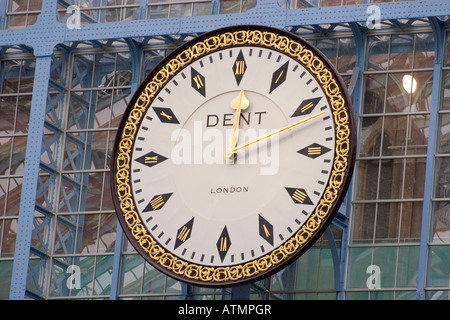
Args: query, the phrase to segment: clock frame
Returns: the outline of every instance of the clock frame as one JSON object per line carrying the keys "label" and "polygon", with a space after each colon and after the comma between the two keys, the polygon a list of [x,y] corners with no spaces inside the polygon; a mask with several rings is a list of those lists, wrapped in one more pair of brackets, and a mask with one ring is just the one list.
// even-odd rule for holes
{"label": "clock frame", "polygon": [[[204,34],[182,45],[170,54],[156,67],[150,73],[137,90],[124,114],[116,137],[111,165],[111,175],[112,195],[118,218],[126,236],[138,253],[155,268],[177,280],[201,286],[221,287],[237,285],[258,280],[282,269],[297,259],[320,237],[332,220],[344,198],[351,179],[354,165],[356,138],[352,107],[344,83],[327,58],[311,45],[300,38],[286,31],[264,26],[234,26],[220,29]],[[333,115],[333,130],[335,145],[331,169],[328,179],[325,183],[324,191],[314,209],[304,223],[279,245],[254,259],[250,259],[244,263],[217,264],[217,265],[194,263],[173,252],[190,236],[188,232],[193,228],[191,220],[179,226],[174,243],[174,249],[170,250],[158,241],[157,237],[145,225],[133,193],[132,174],[132,155],[137,136],[148,110],[153,104],[157,96],[174,77],[192,65],[196,61],[214,53],[230,48],[249,47],[270,49],[290,58],[302,65],[319,84]],[[163,193],[149,197],[148,210],[158,210],[163,208],[163,204],[171,197],[173,193]],[[192,73],[192,87],[205,97],[204,77],[194,69]],[[303,189],[286,187],[286,192],[291,196],[293,201],[301,202],[310,201]],[[273,233],[264,217],[259,217],[261,237],[273,244]],[[180,124],[172,109],[159,108],[157,112],[166,116],[160,118],[161,122]],[[270,91],[276,90],[280,79],[286,74],[287,66],[282,65],[274,74]],[[238,86],[247,65],[241,63],[238,56],[233,68]],[[225,225],[217,244],[217,249],[227,245],[223,241],[229,239],[228,230]],[[316,101],[304,101],[297,110],[304,110],[305,106]],[[151,158],[158,154],[149,151],[147,157]],[[145,161],[143,156],[133,160],[138,161]],[[308,150],[298,150],[301,155]],[[166,161],[167,157],[163,157],[158,161]]]}

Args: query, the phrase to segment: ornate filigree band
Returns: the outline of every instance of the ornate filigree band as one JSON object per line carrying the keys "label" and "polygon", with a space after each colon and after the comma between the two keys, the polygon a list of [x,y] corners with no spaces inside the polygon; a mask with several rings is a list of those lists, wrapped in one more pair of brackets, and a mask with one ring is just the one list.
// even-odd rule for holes
{"label": "ornate filigree band", "polygon": [[[320,228],[325,220],[329,216],[343,186],[351,150],[351,140],[350,115],[345,100],[344,95],[334,74],[315,53],[297,41],[290,38],[276,33],[257,30],[239,30],[208,37],[191,45],[166,63],[139,94],[128,116],[117,149],[115,184],[118,200],[124,220],[131,233],[143,251],[157,264],[179,276],[207,283],[220,283],[251,278],[261,273],[270,270],[298,252]],[[154,98],[166,83],[179,71],[200,57],[225,48],[244,45],[255,45],[277,50],[302,63],[315,77],[320,84],[328,99],[334,115],[336,146],[334,163],[326,189],[314,212],[300,229],[289,239],[285,243],[266,255],[244,264],[235,265],[230,267],[216,267],[204,266],[190,263],[166,251],[150,234],[140,219],[133,199],[130,182],[131,178],[130,166],[133,143],[141,121]]]}

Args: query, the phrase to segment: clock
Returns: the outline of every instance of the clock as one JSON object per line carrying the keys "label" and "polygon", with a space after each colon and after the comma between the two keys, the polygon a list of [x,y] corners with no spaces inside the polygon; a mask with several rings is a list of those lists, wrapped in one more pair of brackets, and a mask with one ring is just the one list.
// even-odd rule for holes
{"label": "clock", "polygon": [[224,287],[258,280],[279,270],[294,261],[314,243],[330,223],[345,195],[354,168],[355,136],[353,113],[343,82],[328,60],[314,47],[289,32],[262,26],[234,26],[206,33],[182,45],[166,57],[148,76],[134,95],[124,115],[117,134],[111,166],[111,179],[114,201],[119,221],[130,243],[155,268],[181,281],[201,286]]}

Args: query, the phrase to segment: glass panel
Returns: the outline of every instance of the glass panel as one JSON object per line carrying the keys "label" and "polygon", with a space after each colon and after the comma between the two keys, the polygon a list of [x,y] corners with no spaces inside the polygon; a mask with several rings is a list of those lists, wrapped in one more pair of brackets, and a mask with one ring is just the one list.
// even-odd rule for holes
{"label": "glass panel", "polygon": [[100,218],[99,234],[98,247],[97,252],[101,253],[102,252],[114,252],[115,246],[116,235],[117,225],[117,218],[115,214],[102,214]]}
{"label": "glass panel", "polygon": [[10,134],[14,132],[15,119],[18,100],[18,96],[6,97],[0,97],[2,104],[0,111],[0,132],[7,134]]}
{"label": "glass panel", "polygon": [[121,21],[122,19],[121,15],[122,9],[118,8],[115,8],[111,9],[107,9],[101,10],[101,18],[102,16],[101,22],[110,22]]}
{"label": "glass panel", "polygon": [[404,160],[405,171],[404,174],[404,180],[403,193],[401,198],[406,199],[412,199],[423,198],[423,194],[425,181],[425,176],[426,158],[410,158]]}
{"label": "glass panel", "polygon": [[142,290],[142,281],[144,269],[144,262],[143,258],[138,255],[132,254],[134,255],[123,255],[121,261],[122,259],[121,273],[120,278],[121,282],[120,287],[120,294],[140,294]]}
{"label": "glass panel", "polygon": [[321,248],[320,251],[320,266],[319,273],[318,286],[316,290],[324,290],[328,289],[330,290],[334,290],[334,266],[332,257],[331,250],[327,248]]}
{"label": "glass panel", "polygon": [[395,300],[416,300],[416,291],[396,291],[395,294]]}
{"label": "glass panel", "polygon": [[450,202],[436,202],[434,206],[434,211],[432,225],[432,234],[431,238],[434,243],[450,243]]}
{"label": "glass panel", "polygon": [[426,299],[429,300],[450,300],[450,290],[429,290],[431,291],[426,291]]}
{"label": "glass panel", "polygon": [[368,300],[369,298],[369,293],[366,291],[360,291],[356,292],[346,292],[346,299],[349,300]]}
{"label": "glass panel", "polygon": [[436,198],[450,198],[450,157],[438,157],[436,160]]}
{"label": "glass panel", "polygon": [[366,74],[365,92],[364,103],[362,113],[364,114],[381,113],[384,111],[384,107],[386,82],[386,74]]}
{"label": "glass panel", "polygon": [[64,264],[64,262],[59,262],[59,259],[53,259],[52,262],[51,272],[50,285],[49,295],[52,297],[61,295],[62,291],[67,294],[68,292],[67,288],[66,283],[63,282],[67,281],[68,274],[67,277],[65,273],[66,270],[62,267]]}
{"label": "glass panel", "polygon": [[358,188],[356,198],[358,200],[372,200],[377,199],[379,170],[380,165],[379,160],[359,160],[358,183]]}
{"label": "glass panel", "polygon": [[115,210],[112,199],[111,192],[110,175],[108,171],[107,173],[103,174],[105,175],[104,182],[104,188],[102,206],[102,210]]}
{"label": "glass panel", "polygon": [[169,15],[169,6],[167,5],[154,5],[149,8],[150,14],[150,18],[153,19],[167,18]]}
{"label": "glass panel", "polygon": [[[14,256],[15,245],[17,234],[17,219],[2,219],[0,222],[0,250],[1,248],[0,255],[1,258],[12,257]],[[0,273],[1,275],[1,268]]]}
{"label": "glass panel", "polygon": [[372,117],[365,117],[361,118],[361,122],[362,128],[361,127],[360,146],[360,157],[372,157],[379,156],[381,152],[381,131],[383,121],[383,117],[377,116]]}
{"label": "glass panel", "polygon": [[18,105],[16,118],[15,131],[17,133],[28,133],[28,129],[30,116],[32,97],[27,95],[25,96],[19,96],[18,99]]}
{"label": "glass panel", "polygon": [[332,6],[338,6],[342,5],[342,0],[322,0],[321,2],[321,6],[323,7]]}
{"label": "glass panel", "polygon": [[395,287],[395,280],[397,260],[397,247],[375,247],[373,253],[373,264],[379,268],[380,282],[380,288],[391,288]]}
{"label": "glass panel", "polygon": [[108,131],[93,131],[91,136],[92,138],[91,146],[90,165],[86,165],[92,170],[97,169],[101,169],[105,168],[106,156],[107,156],[106,151],[107,144],[108,140]]}
{"label": "glass panel", "polygon": [[400,211],[401,205],[398,203],[392,202],[394,203],[382,203],[378,204],[376,217],[375,238],[375,243],[393,243],[397,242],[399,219],[400,215]]}
{"label": "glass panel", "polygon": [[210,15],[211,13],[211,3],[210,1],[208,2],[194,3],[193,6],[193,16],[197,16]]}
{"label": "glass panel", "polygon": [[397,271],[396,288],[413,288],[417,286],[418,269],[419,257],[419,246],[409,246],[405,247],[398,247],[398,262]]}
{"label": "glass panel", "polygon": [[74,66],[72,72],[72,88],[86,88],[91,87],[92,79],[92,75],[94,63],[94,55],[74,55]]}
{"label": "glass panel", "polygon": [[392,35],[391,41],[390,60],[389,68],[392,70],[397,69],[408,69],[412,68],[413,59],[414,39],[414,34],[401,34],[399,35]]}
{"label": "glass panel", "polygon": [[131,98],[131,89],[127,88],[128,89],[118,89],[114,91],[114,96],[111,115],[111,122],[110,127],[118,127],[118,125],[126,108],[128,105]]}
{"label": "glass panel", "polygon": [[359,163],[357,181],[357,191],[356,200],[372,200],[377,199],[378,185],[379,164],[379,160],[360,160]]}
{"label": "glass panel", "polygon": [[368,61],[367,70],[387,70],[388,66],[389,56],[389,50],[390,36],[372,36],[367,38],[368,48]]}
{"label": "glass panel", "polygon": [[430,255],[428,269],[428,287],[443,287],[448,288],[450,285],[450,246],[431,246],[429,251]]}
{"label": "glass panel", "polygon": [[162,273],[154,268],[149,264],[145,262],[145,267],[143,279],[142,292],[144,294],[163,294],[165,291],[166,281],[167,277]]}
{"label": "glass panel", "polygon": [[450,64],[450,33],[447,32],[446,47],[446,66],[449,66]]}
{"label": "glass panel", "polygon": [[77,236],[81,241],[80,253],[97,253],[98,235],[98,229],[99,219],[100,215],[96,214],[86,214],[84,215],[80,215],[79,218],[80,223],[77,231],[78,235]]}
{"label": "glass panel", "polygon": [[3,175],[9,175],[10,171],[10,164],[11,150],[13,139],[12,137],[8,137],[4,138],[0,138],[0,174]]}
{"label": "glass panel", "polygon": [[422,68],[433,67],[435,54],[434,51],[434,36],[430,33],[425,33],[421,34],[415,34],[415,43],[414,66],[416,68]]}
{"label": "glass panel", "polygon": [[407,153],[409,155],[425,155],[427,151],[428,138],[429,130],[429,115],[413,115],[409,117],[410,124],[409,122],[408,132]]}
{"label": "glass panel", "polygon": [[315,248],[311,248],[299,259],[297,264],[298,266],[297,270],[298,270],[295,287],[296,289],[305,290],[313,290],[317,288],[318,284],[319,273],[320,259],[320,249]]}
{"label": "glass panel", "polygon": [[139,8],[135,7],[136,8],[123,8],[122,11],[122,20],[128,21],[133,20],[138,20],[139,16]]}
{"label": "glass panel", "polygon": [[349,262],[348,281],[347,288],[367,288],[367,283],[371,274],[371,272],[367,273],[368,266],[372,265],[372,247],[353,247],[349,249],[350,255]]}
{"label": "glass panel", "polygon": [[91,96],[91,91],[87,91],[85,92],[71,92],[67,115],[68,119],[67,128],[72,130],[77,129],[84,129],[87,127],[89,119],[89,111]]}
{"label": "glass panel", "polygon": [[413,89],[417,91],[417,88],[413,88],[413,84],[417,86],[416,82],[412,79],[411,73],[389,73],[388,76],[387,90],[386,99],[386,113],[403,112],[410,112],[410,105],[411,93]]}
{"label": "glass panel", "polygon": [[23,179],[21,178],[11,178],[9,181],[9,186],[7,202],[6,209],[6,216],[18,216],[19,214],[20,203]]}
{"label": "glass panel", "polygon": [[446,114],[440,114],[439,118],[440,118],[439,124],[440,128],[439,133],[439,153],[444,154],[450,153],[450,114],[444,113]]}
{"label": "glass panel", "polygon": [[171,297],[167,297],[170,299],[181,299],[182,288],[180,282],[172,278],[168,277],[166,277],[166,293],[172,293],[180,295],[179,296]]}
{"label": "glass panel", "polygon": [[96,108],[95,113],[95,119],[92,125],[88,126],[91,128],[103,128],[108,127],[109,123],[111,108],[110,108],[113,98],[113,90],[102,90],[100,91],[93,91],[93,96],[95,108]]}
{"label": "glass panel", "polygon": [[27,138],[26,136],[20,137],[21,136],[18,136],[14,137],[13,149],[10,172],[12,174],[23,175],[25,161],[25,157]]}
{"label": "glass panel", "polygon": [[192,16],[192,3],[188,3],[186,4],[178,4],[170,5],[170,17],[177,17]]}
{"label": "glass panel", "polygon": [[381,161],[380,190],[379,199],[403,199],[422,198],[425,178],[425,159],[417,158],[411,158],[409,159],[401,159],[385,160]]}
{"label": "glass panel", "polygon": [[96,256],[89,256],[85,257],[79,257],[75,264],[80,267],[81,281],[81,288],[77,295],[78,296],[83,296],[90,295],[94,294],[93,290],[94,284],[93,282],[94,278],[94,273],[96,260]]}
{"label": "glass panel", "polygon": [[382,149],[382,155],[387,156],[405,155],[406,136],[408,121],[408,116],[390,116],[384,118]]}
{"label": "glass panel", "polygon": [[400,242],[420,242],[421,224],[422,217],[423,203],[422,202],[403,202],[402,205],[400,228]]}
{"label": "glass panel", "polygon": [[7,192],[8,187],[8,183],[9,179],[7,178],[2,178],[0,175],[0,218],[4,216],[5,215],[6,199]]}
{"label": "glass panel", "polygon": [[109,296],[111,288],[112,272],[114,257],[109,255],[107,256],[97,256],[96,259],[95,272],[95,276],[93,290],[93,295],[105,295]]}
{"label": "glass panel", "polygon": [[101,201],[102,197],[103,173],[89,173],[89,175],[86,174],[82,176],[86,180],[87,188],[82,192],[85,192],[86,199],[84,200],[86,204],[84,210],[87,211],[96,211],[100,210]]}
{"label": "glass panel", "polygon": [[355,204],[355,209],[353,225],[353,236],[352,243],[372,243],[373,239],[375,217],[376,215],[376,204],[372,203],[365,203],[363,204]]}
{"label": "glass panel", "polygon": [[[443,70],[443,76],[444,80],[443,87],[442,110],[450,110],[450,70]],[[450,62],[450,58],[449,56],[449,60]],[[449,53],[450,55],[450,50]]]}
{"label": "glass panel", "polygon": [[339,73],[351,73],[355,65],[356,59],[356,46],[354,38],[339,38],[339,52],[337,58],[337,69]]}
{"label": "glass panel", "polygon": [[5,300],[9,299],[10,294],[10,290],[12,275],[13,265],[13,261],[11,260],[0,260],[0,283],[3,283],[0,287],[0,299]]}
{"label": "glass panel", "polygon": [[403,159],[394,159],[392,160],[380,160],[380,173],[379,192],[378,199],[398,199],[401,197],[401,193],[403,184]]}

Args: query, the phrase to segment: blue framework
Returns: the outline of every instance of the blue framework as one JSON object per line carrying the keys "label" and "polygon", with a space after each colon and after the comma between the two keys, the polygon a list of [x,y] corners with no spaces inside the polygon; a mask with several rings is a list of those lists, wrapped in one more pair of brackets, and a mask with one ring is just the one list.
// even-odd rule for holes
{"label": "blue framework", "polygon": [[434,192],[433,182],[434,164],[434,158],[438,136],[438,120],[439,109],[442,92],[441,78],[443,58],[442,54],[444,41],[444,30],[439,21],[435,18],[430,18],[433,32],[435,39],[435,54],[432,89],[432,96],[429,127],[430,131],[428,141],[426,163],[427,163],[425,176],[424,201],[422,215],[422,224],[419,257],[418,277],[416,298],[420,300],[425,299],[426,273],[426,268],[428,256],[428,244],[430,236],[429,229],[431,221],[432,202],[431,202]]}
{"label": "blue framework", "polygon": [[[0,30],[0,47],[21,46],[33,52],[36,59],[35,77],[29,127],[21,202],[10,296],[11,299],[23,299],[25,295],[39,297],[31,292],[26,292],[30,261],[31,241],[35,209],[45,214],[46,208],[36,208],[36,198],[39,193],[48,194],[50,206],[55,205],[50,192],[43,189],[54,188],[52,179],[45,183],[39,181],[39,170],[43,169],[52,176],[54,169],[54,165],[41,163],[44,126],[55,131],[56,137],[43,148],[51,144],[59,144],[58,126],[45,122],[45,115],[58,101],[48,101],[48,85],[61,91],[58,99],[64,99],[63,86],[50,80],[54,48],[62,44],[89,40],[125,39],[131,52],[133,66],[132,93],[139,85],[140,41],[155,36],[182,34],[198,34],[222,27],[241,24],[257,24],[283,28],[299,28],[303,26],[310,26],[319,29],[328,24],[331,31],[342,23],[348,23],[355,39],[357,49],[356,56],[356,63],[349,89],[354,92],[353,103],[357,112],[361,101],[362,75],[363,69],[365,23],[369,15],[367,11],[369,4],[290,10],[281,8],[276,1],[259,1],[256,7],[244,13],[236,14],[213,14],[206,16],[145,20],[146,0],[140,0],[139,20],[118,22],[83,24],[81,29],[68,29],[63,22],[56,19],[56,8],[58,3],[67,5],[65,1],[51,0],[43,0],[42,11],[35,25],[22,29]],[[450,1],[442,0],[423,0],[419,1],[407,1],[378,4],[384,20],[401,25],[398,19],[411,19],[429,17],[435,38],[435,58],[432,103],[430,122],[430,134],[428,145],[425,185],[417,292],[417,299],[424,299],[429,229],[433,191],[434,154],[437,137],[438,111],[441,93],[441,73],[444,38],[444,24],[437,18],[443,13],[450,13]],[[335,285],[338,300],[344,298],[345,267],[351,200],[349,196],[332,223],[342,229],[343,233],[340,255],[335,245],[331,232],[327,230],[326,235],[329,239],[335,265]],[[118,225],[114,256],[111,299],[116,299],[119,278],[122,231]],[[3,28],[6,12],[6,1],[1,1],[0,6],[0,28]],[[41,250],[35,250],[45,263],[46,252],[48,248],[44,246]],[[217,12],[220,0],[212,0],[212,12]],[[234,292],[238,298],[248,289],[242,288]],[[184,287],[184,293],[189,296],[190,288]],[[44,265],[39,264],[33,267],[38,269]],[[52,214],[47,214],[50,222]]]}

